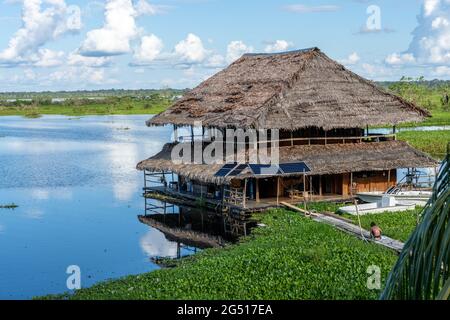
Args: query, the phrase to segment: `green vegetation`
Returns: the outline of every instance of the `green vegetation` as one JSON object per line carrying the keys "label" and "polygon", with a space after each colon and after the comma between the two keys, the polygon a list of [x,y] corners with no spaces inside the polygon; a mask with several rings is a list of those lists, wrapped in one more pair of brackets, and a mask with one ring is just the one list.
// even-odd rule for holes
{"label": "green vegetation", "polygon": [[[371,221],[377,223],[383,231],[383,234],[397,240],[406,241],[416,226],[418,217],[423,208],[419,207],[413,210],[402,212],[390,212],[368,215],[360,215],[362,227],[367,230],[370,230]],[[323,212],[327,211],[341,215],[346,218],[351,220],[356,224],[358,224],[358,220],[357,216],[346,214],[342,214],[338,211],[340,207],[351,205],[352,204],[334,203],[311,203],[307,205],[309,210],[319,212]],[[298,206],[303,208],[303,205]]]}
{"label": "green vegetation", "polygon": [[[432,118],[427,119],[422,123],[420,125],[426,126],[443,125],[450,125],[450,103],[445,101],[445,94],[450,95],[450,82],[446,81],[426,81],[421,77],[416,79],[416,78],[403,77],[399,82],[380,83],[380,85],[384,87],[393,93],[402,97],[406,100],[414,103],[419,106],[428,110],[432,114]],[[415,123],[409,123],[400,125],[402,127],[414,127],[418,125]]]}
{"label": "green vegetation", "polygon": [[45,298],[98,299],[376,299],[381,291],[367,289],[367,268],[371,265],[375,264],[381,267],[383,284],[397,257],[395,253],[383,247],[370,243],[366,243],[326,225],[315,222],[298,214],[283,210],[272,210],[257,217],[267,226],[255,229],[252,235],[243,240],[238,244],[221,249],[207,249],[197,255],[181,260],[175,268],[159,270],[149,273],[101,283],[90,288],[78,290],[74,295],[49,296]]}
{"label": "green vegetation", "polygon": [[437,131],[404,131],[397,134],[398,139],[406,141],[414,147],[431,155],[439,159],[442,159],[446,153],[447,144],[450,142],[450,130],[441,130]]}
{"label": "green vegetation", "polygon": [[[394,212],[396,213],[388,212],[379,214],[365,215],[360,216],[362,227],[367,230],[370,230],[370,226],[371,222],[375,222],[383,231],[383,235],[405,242],[409,237],[417,225],[418,217],[423,208],[418,207],[417,209],[403,212]],[[352,220],[356,224],[358,224],[358,220],[357,216],[346,215],[346,217]]]}
{"label": "green vegetation", "polygon": [[11,115],[20,115],[32,118],[36,118],[44,114],[56,114],[74,116],[89,115],[124,114],[156,114],[166,110],[184,91],[176,90],[163,90],[159,91],[151,90],[145,91],[106,91],[78,92],[78,96],[73,93],[64,92],[54,93],[44,93],[0,94],[0,116]]}
{"label": "green vegetation", "polygon": [[10,204],[0,205],[0,209],[14,209],[18,207],[19,206],[13,203]]}

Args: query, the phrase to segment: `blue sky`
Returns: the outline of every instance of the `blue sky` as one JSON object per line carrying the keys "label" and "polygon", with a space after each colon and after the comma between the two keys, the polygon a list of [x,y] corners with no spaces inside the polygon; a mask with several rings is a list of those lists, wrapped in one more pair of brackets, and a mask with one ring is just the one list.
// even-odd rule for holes
{"label": "blue sky", "polygon": [[124,88],[128,89],[174,87],[179,88],[192,87],[229,64],[245,52],[275,52],[316,46],[332,58],[365,77],[375,80],[396,80],[404,75],[446,79],[450,78],[450,0],[321,0],[317,1],[299,0],[286,1],[264,0],[153,0],[0,0],[0,91],[26,91]]}

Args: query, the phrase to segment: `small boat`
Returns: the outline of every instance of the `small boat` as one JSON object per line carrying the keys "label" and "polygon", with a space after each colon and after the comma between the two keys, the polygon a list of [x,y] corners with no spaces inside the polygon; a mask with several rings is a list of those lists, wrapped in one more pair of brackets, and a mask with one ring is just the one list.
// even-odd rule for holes
{"label": "small boat", "polygon": [[368,203],[380,202],[384,196],[393,197],[398,201],[413,201],[422,202],[427,202],[432,195],[431,188],[423,187],[424,183],[431,187],[432,183],[432,176],[417,170],[409,171],[404,178],[396,185],[383,192],[360,192],[355,195],[361,200]]}
{"label": "small boat", "polygon": [[362,192],[356,194],[359,199],[365,202],[371,203],[380,201],[383,196],[395,197],[395,199],[400,200],[406,200],[423,202],[427,202],[432,195],[431,191],[417,191],[411,190],[413,191],[398,191],[397,193],[375,192]]}
{"label": "small boat", "polygon": [[360,214],[361,215],[382,213],[389,212],[398,212],[412,210],[416,208],[416,206],[425,206],[426,202],[406,200],[397,200],[393,197],[384,195],[380,201],[368,203],[354,205],[343,207],[339,209],[340,212],[349,214],[354,215]]}

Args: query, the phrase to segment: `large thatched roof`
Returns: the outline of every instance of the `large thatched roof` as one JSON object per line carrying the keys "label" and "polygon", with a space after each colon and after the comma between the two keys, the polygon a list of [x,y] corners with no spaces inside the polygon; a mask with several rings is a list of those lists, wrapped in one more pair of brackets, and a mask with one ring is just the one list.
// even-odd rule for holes
{"label": "large thatched roof", "polygon": [[163,125],[167,124],[192,125],[197,121],[201,121],[203,126],[270,129],[293,129],[309,127],[322,127],[326,129],[373,126],[378,125],[393,125],[405,122],[418,122],[429,116],[428,112],[396,96],[384,91],[371,82],[348,70],[328,57],[317,48],[274,54],[246,54],[228,67],[199,85],[174,104],[171,108],[149,120],[148,125]]}
{"label": "large thatched roof", "polygon": [[[290,147],[279,147],[280,163],[305,162],[311,170],[308,175],[338,174],[343,173],[369,171],[379,171],[399,168],[424,167],[435,167],[438,163],[427,155],[413,148],[403,141],[390,141],[375,143],[336,144],[322,145],[301,145]],[[216,177],[215,174],[223,165],[187,164],[174,164],[171,159],[171,154],[174,144],[166,144],[161,152],[149,159],[141,162],[137,165],[138,170],[159,171],[172,171],[192,179],[209,183],[228,184],[231,178]],[[242,179],[250,177],[255,177],[250,170],[246,170],[232,179]]]}

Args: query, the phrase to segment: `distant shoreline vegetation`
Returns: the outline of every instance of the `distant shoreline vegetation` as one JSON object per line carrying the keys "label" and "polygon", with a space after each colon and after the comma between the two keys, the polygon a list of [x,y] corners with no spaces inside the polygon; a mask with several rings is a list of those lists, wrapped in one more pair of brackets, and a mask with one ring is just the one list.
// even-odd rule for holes
{"label": "distant shoreline vegetation", "polygon": [[0,93],[0,116],[7,116],[18,115],[33,118],[38,118],[42,115],[56,114],[60,115],[77,116],[88,115],[137,114],[157,114],[167,109],[170,105],[184,94],[185,90],[165,89],[160,90],[111,90],[60,92],[43,92],[33,93],[29,92],[15,93]]}

